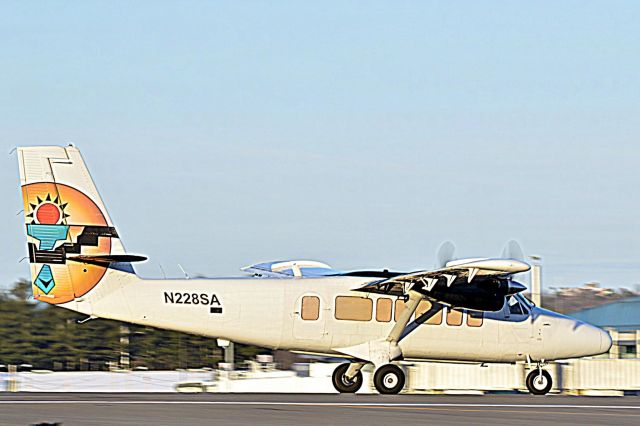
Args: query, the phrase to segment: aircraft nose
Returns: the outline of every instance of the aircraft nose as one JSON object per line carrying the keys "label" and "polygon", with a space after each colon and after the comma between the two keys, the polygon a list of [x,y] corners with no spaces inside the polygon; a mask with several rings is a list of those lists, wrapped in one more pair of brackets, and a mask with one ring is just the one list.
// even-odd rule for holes
{"label": "aircraft nose", "polygon": [[611,349],[613,342],[611,337],[609,333],[605,330],[599,329],[600,333],[600,349],[601,353],[605,353],[609,351]]}
{"label": "aircraft nose", "polygon": [[583,337],[583,348],[586,353],[582,356],[594,356],[608,352],[612,345],[612,340],[608,332],[595,326],[582,323],[582,327],[586,325],[586,329],[581,333]]}

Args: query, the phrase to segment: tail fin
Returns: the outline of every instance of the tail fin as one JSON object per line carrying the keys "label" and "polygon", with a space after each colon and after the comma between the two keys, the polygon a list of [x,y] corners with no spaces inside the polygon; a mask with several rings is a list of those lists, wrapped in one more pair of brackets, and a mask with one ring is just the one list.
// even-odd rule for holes
{"label": "tail fin", "polygon": [[[18,155],[33,292],[35,298],[53,304],[65,303],[84,295],[100,283],[111,262],[126,261],[127,257],[115,228],[78,149],[73,146],[63,147],[31,147],[17,148]],[[129,264],[125,269],[134,272]]]}

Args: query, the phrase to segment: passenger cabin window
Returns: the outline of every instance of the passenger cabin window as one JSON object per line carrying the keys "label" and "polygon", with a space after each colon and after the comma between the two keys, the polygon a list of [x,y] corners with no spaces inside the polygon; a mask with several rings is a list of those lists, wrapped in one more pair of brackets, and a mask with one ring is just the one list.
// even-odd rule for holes
{"label": "passenger cabin window", "polygon": [[[425,300],[421,300],[416,310],[415,317],[417,320],[423,315],[431,310],[433,306],[432,302]],[[441,308],[434,314],[429,317],[423,324],[434,325],[438,325],[442,324],[443,314],[443,309]]]}
{"label": "passenger cabin window", "polygon": [[381,322],[391,322],[393,304],[392,300],[388,298],[378,298],[376,304],[376,321]]}
{"label": "passenger cabin window", "polygon": [[463,313],[460,311],[454,309],[448,308],[447,311],[447,320],[446,318],[447,325],[452,326],[460,326],[462,325],[463,317]]}
{"label": "passenger cabin window", "polygon": [[483,312],[468,311],[467,314],[467,325],[470,327],[481,327],[483,323]]}
{"label": "passenger cabin window", "polygon": [[[417,319],[430,310],[433,306],[431,302],[426,300],[421,300],[418,305],[415,312],[415,319]],[[443,314],[443,309],[441,309],[422,324],[434,325],[438,325],[442,324]],[[395,313],[394,320],[397,321],[405,308],[405,303],[402,299],[397,299],[395,306]]]}
{"label": "passenger cabin window", "polygon": [[373,304],[372,299],[349,296],[338,296],[335,300],[335,318],[339,320],[368,321],[372,320]]}
{"label": "passenger cabin window", "polygon": [[405,303],[402,299],[397,299],[395,303],[395,310],[394,321],[396,321],[397,322],[400,316],[404,310],[405,308]]}
{"label": "passenger cabin window", "polygon": [[302,298],[301,317],[304,320],[309,320],[314,321],[319,319],[320,299],[315,296],[305,296]]}

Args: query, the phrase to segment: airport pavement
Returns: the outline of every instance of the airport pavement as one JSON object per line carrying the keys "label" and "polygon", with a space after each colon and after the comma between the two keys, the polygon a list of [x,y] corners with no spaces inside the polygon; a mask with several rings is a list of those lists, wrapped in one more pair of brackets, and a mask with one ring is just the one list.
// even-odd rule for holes
{"label": "airport pavement", "polygon": [[27,425],[43,423],[58,423],[62,425],[208,425],[216,424],[235,425],[364,425],[432,424],[453,425],[463,424],[484,425],[545,424],[579,424],[584,425],[621,424],[640,425],[640,397],[608,398],[555,396],[538,397],[527,395],[450,396],[440,395],[400,395],[392,396],[368,395],[224,394],[104,394],[19,393],[15,394],[0,394],[0,425]]}

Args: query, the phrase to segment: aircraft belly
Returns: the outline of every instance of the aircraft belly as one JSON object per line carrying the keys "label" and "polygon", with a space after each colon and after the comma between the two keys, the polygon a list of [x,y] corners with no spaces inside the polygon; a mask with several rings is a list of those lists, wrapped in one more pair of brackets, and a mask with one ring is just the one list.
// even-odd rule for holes
{"label": "aircraft belly", "polygon": [[399,343],[401,347],[405,358],[418,358],[444,360],[461,361],[498,362],[503,360],[503,355],[500,349],[498,327],[486,321],[482,328],[454,327],[443,325],[422,325],[416,330]]}

